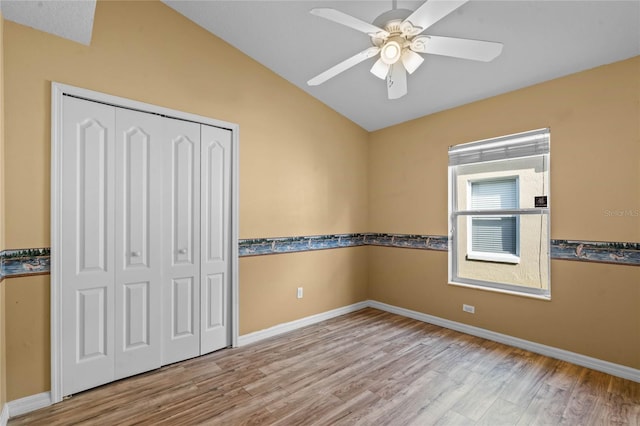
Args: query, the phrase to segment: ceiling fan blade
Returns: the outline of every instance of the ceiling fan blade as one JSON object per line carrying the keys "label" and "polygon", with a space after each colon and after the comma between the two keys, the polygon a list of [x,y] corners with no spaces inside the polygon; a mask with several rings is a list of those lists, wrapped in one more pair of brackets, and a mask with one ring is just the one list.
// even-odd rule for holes
{"label": "ceiling fan blade", "polygon": [[381,58],[379,58],[374,64],[371,69],[371,73],[375,75],[377,77],[383,80],[386,78],[389,72],[390,66],[384,62],[383,62]]}
{"label": "ceiling fan blade", "polygon": [[377,47],[371,47],[364,50],[332,67],[306,82],[310,86],[318,85],[324,82],[338,74],[358,64],[363,61],[376,55],[381,50]]}
{"label": "ceiling fan blade", "polygon": [[384,30],[366,22],[352,16],[331,8],[314,8],[309,12],[312,14],[335,22],[347,26],[351,28],[370,35],[377,35],[382,38],[389,36],[389,33]]}
{"label": "ceiling fan blade", "polygon": [[473,60],[488,62],[500,55],[503,47],[503,43],[476,40],[437,36],[427,36],[428,40],[423,44],[422,50],[418,50],[411,48],[416,51],[420,51],[424,53],[440,55]]}
{"label": "ceiling fan blade", "polygon": [[422,32],[458,8],[465,4],[468,0],[427,0],[407,18],[406,18],[404,22],[410,22],[415,27],[420,27],[420,32]]}
{"label": "ceiling fan blade", "polygon": [[407,49],[402,55],[401,59],[404,66],[407,72],[411,74],[421,65],[424,60],[424,58],[420,55],[411,50]]}
{"label": "ceiling fan blade", "polygon": [[390,99],[397,99],[407,94],[407,82],[406,71],[401,63],[398,62],[390,66],[392,67],[387,77],[388,97]]}

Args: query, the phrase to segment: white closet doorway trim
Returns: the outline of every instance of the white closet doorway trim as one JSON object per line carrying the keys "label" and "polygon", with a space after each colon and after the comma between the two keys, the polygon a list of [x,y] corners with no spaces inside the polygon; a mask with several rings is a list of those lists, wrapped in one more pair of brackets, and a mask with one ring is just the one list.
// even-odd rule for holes
{"label": "white closet doorway trim", "polygon": [[63,84],[52,82],[51,151],[51,284],[51,403],[61,402],[63,396],[62,380],[63,376],[62,337],[62,271],[60,255],[62,236],[62,174],[63,97],[70,96],[118,107],[211,126],[231,131],[231,151],[230,220],[229,238],[230,244],[230,293],[229,297],[231,345],[236,348],[238,339],[239,313],[238,274],[238,231],[239,155],[239,125],[194,114],[179,111]]}

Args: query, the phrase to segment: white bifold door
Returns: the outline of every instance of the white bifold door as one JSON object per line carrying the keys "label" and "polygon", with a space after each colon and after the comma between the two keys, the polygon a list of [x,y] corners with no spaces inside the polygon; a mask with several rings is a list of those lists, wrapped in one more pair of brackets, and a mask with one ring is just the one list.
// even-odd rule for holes
{"label": "white bifold door", "polygon": [[214,127],[65,96],[63,100],[61,214],[62,392],[66,395],[229,346],[230,342],[229,316],[231,131]]}
{"label": "white bifold door", "polygon": [[228,344],[229,254],[229,221],[230,153],[231,135],[229,130],[173,119],[166,119],[169,128],[166,133],[165,156],[165,174],[167,181],[164,187],[165,276],[164,287],[164,339],[163,364],[167,364],[219,349]]}

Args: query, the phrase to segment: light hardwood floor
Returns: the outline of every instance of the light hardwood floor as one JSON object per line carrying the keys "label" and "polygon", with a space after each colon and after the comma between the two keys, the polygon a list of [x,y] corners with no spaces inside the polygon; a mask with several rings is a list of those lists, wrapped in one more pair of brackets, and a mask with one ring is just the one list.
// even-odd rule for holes
{"label": "light hardwood floor", "polygon": [[8,425],[38,425],[221,424],[316,425],[345,424],[380,425],[480,424],[489,425],[595,425],[640,424],[640,384],[522,350],[374,309],[368,308],[245,347],[226,350],[172,365],[79,394],[60,403],[11,420]]}

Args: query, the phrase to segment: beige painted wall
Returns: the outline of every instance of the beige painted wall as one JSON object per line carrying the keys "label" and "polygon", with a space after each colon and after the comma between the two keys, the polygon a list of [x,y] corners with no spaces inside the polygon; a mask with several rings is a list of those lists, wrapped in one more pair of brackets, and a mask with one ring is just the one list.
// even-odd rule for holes
{"label": "beige painted wall", "polygon": [[551,127],[551,175],[550,204],[552,208],[551,237],[555,239],[579,239],[599,241],[640,241],[639,218],[630,215],[617,217],[608,216],[605,211],[640,210],[640,78],[640,56],[551,81],[428,116],[372,133],[370,139],[370,232],[409,233],[447,235],[447,187],[447,146],[545,127]]}
{"label": "beige painted wall", "polygon": [[6,139],[7,175],[17,184],[6,187],[7,217],[6,243],[11,248],[48,246],[49,242],[50,82],[55,81],[237,123],[241,128],[240,166],[240,238],[365,231],[367,194],[366,154],[367,132],[158,1],[98,2],[91,46],[85,46],[5,21]]}
{"label": "beige painted wall", "polygon": [[0,12],[0,251],[5,250],[5,205],[4,201],[5,185],[5,165],[4,156],[5,112],[4,95],[5,91],[4,78],[4,18]]}
{"label": "beige painted wall", "polygon": [[5,313],[6,309],[5,296],[5,280],[0,283],[0,360],[0,410],[2,410],[3,405],[7,402],[6,391],[6,354],[5,331]]}
{"label": "beige painted wall", "polygon": [[[640,317],[638,284],[640,277],[639,267],[551,260],[552,284],[552,301],[547,301],[447,285],[447,252],[379,247],[369,249],[369,295],[371,299],[555,347],[635,368],[640,368]],[[462,303],[475,306],[475,315],[462,312]]]}
{"label": "beige painted wall", "polygon": [[[5,249],[4,225],[5,221],[4,194],[4,102],[4,18],[0,12],[0,252]],[[1,411],[6,400],[6,361],[5,338],[5,300],[4,279],[0,283],[0,409]]]}
{"label": "beige painted wall", "polygon": [[[7,248],[49,247],[50,165],[50,84],[55,81],[240,124],[240,238],[360,232],[366,231],[367,209],[367,132],[166,6],[159,2],[98,2],[91,46],[84,46],[10,22],[5,22],[6,173],[10,178],[6,189],[7,215]],[[303,256],[310,269],[300,270],[298,256],[271,256],[262,260],[244,260],[240,264],[241,314],[242,330],[262,329],[279,322],[284,311],[290,320],[365,299],[366,266],[361,249],[345,249],[332,254],[313,252]],[[49,277],[6,279],[7,327],[7,398],[11,400],[49,390],[48,341]],[[321,294],[322,278],[340,277],[331,282],[331,294]],[[306,294],[302,302],[295,299],[295,286],[304,285]],[[23,324],[22,319],[33,316],[33,320]]]}
{"label": "beige painted wall", "polygon": [[[285,255],[260,256],[240,258],[240,265],[242,280],[240,291],[240,335],[245,334],[286,322],[367,300],[368,268],[368,247],[357,247],[353,248],[294,253]],[[296,299],[296,287],[303,287],[305,296],[301,299]]]}
{"label": "beige painted wall", "polygon": [[50,390],[50,316],[49,275],[14,278],[5,280],[6,332],[6,355],[7,371],[6,384],[8,401]]}
{"label": "beige painted wall", "polygon": [[[425,117],[373,133],[370,138],[370,229],[374,232],[447,235],[447,146],[544,127],[551,127],[551,169],[550,173],[551,239],[640,242],[640,218],[632,215],[612,218],[606,211],[640,211],[640,56]],[[447,285],[447,254],[399,249],[370,248],[369,298],[633,367],[640,367],[640,267],[586,264],[580,262],[552,261],[550,302]],[[462,303],[476,305],[476,315],[462,313]]]}

